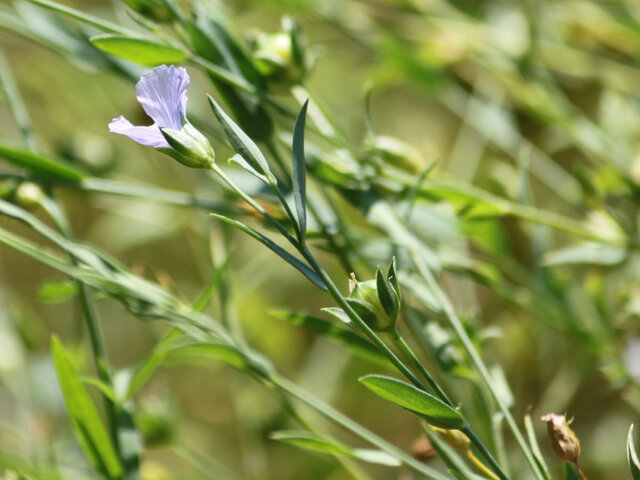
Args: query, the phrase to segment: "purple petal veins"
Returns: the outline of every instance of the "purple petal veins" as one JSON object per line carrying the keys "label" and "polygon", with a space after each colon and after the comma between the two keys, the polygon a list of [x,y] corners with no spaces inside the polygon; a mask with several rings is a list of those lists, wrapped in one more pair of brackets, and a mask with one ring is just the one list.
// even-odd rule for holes
{"label": "purple petal veins", "polygon": [[137,99],[146,113],[155,123],[150,126],[135,126],[122,116],[113,120],[109,125],[110,132],[122,134],[143,145],[158,147],[169,147],[159,128],[170,128],[180,130],[183,125],[183,120],[186,116],[187,90],[190,80],[187,71],[180,67],[162,65],[143,75],[136,86]]}

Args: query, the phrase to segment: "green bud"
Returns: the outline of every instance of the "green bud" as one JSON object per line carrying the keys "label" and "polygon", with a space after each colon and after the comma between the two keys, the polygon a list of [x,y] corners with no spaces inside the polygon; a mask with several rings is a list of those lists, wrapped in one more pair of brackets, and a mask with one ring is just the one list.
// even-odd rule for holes
{"label": "green bud", "polygon": [[307,67],[298,25],[286,16],[283,20],[283,31],[272,34],[258,32],[252,40],[252,49],[258,71],[274,86],[280,84],[288,86],[300,83],[307,71]]}
{"label": "green bud", "polygon": [[122,0],[128,7],[145,17],[149,18],[149,19],[159,23],[164,23],[172,21],[174,17],[173,13],[166,0]]}
{"label": "green bud", "polygon": [[186,166],[192,168],[210,168],[215,160],[215,154],[207,138],[187,121],[181,130],[166,128],[161,128],[161,132],[169,144],[172,148],[159,148],[157,149],[167,154]]}
{"label": "green bud", "polygon": [[45,195],[40,186],[32,182],[24,182],[19,185],[14,194],[14,203],[23,208],[28,209],[32,209],[38,206]]}
{"label": "green bud", "polygon": [[400,307],[400,297],[394,288],[388,277],[378,268],[376,279],[359,282],[352,273],[349,283],[350,294],[348,300],[351,306],[372,329],[378,331],[385,331],[394,327]]}

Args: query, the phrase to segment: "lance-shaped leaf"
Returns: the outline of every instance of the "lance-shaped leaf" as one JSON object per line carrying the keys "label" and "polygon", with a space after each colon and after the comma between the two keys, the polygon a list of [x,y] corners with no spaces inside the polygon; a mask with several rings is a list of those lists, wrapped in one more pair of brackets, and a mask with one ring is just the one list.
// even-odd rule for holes
{"label": "lance-shaped leaf", "polygon": [[76,183],[82,181],[84,175],[81,171],[61,160],[47,157],[27,151],[10,147],[4,145],[0,145],[0,157],[11,163],[32,173],[38,176],[57,179]]}
{"label": "lance-shaped leaf", "polygon": [[142,65],[149,66],[156,66],[162,64],[172,64],[179,63],[185,60],[188,56],[187,52],[175,46],[158,43],[150,39],[139,37],[133,37],[121,35],[100,35],[90,38],[91,43],[97,48],[116,57]]}
{"label": "lance-shaped leaf", "polygon": [[241,155],[249,164],[254,169],[265,176],[271,184],[275,185],[276,181],[271,172],[265,157],[257,146],[246,134],[222,109],[219,105],[212,97],[208,95],[208,99],[213,112],[223,129],[228,139],[235,151]]}
{"label": "lance-shaped leaf", "polygon": [[62,345],[57,338],[53,337],[51,347],[56,371],[65,404],[72,423],[73,429],[87,457],[96,470],[102,473],[109,479],[118,479],[122,474],[122,468],[110,439],[105,429],[98,412]]}
{"label": "lance-shaped leaf", "polygon": [[309,100],[306,100],[299,113],[294,127],[292,145],[292,155],[293,191],[296,209],[301,240],[304,241],[306,230],[306,165],[304,151],[304,133],[307,109]]}
{"label": "lance-shaped leaf", "polygon": [[464,428],[464,422],[461,416],[456,410],[432,395],[402,381],[392,378],[380,375],[367,375],[359,379],[367,388],[381,397],[422,416],[431,424],[438,427],[448,429],[459,429]]}
{"label": "lance-shaped leaf", "polygon": [[271,439],[280,441],[303,449],[331,455],[343,455],[358,459],[364,462],[395,467],[401,465],[401,462],[391,455],[381,450],[367,449],[354,449],[335,440],[305,431],[280,431],[270,434]]}

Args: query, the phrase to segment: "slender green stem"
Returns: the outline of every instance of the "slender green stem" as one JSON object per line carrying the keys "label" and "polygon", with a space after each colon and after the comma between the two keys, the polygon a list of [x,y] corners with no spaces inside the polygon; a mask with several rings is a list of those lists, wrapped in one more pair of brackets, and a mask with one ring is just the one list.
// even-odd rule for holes
{"label": "slender green stem", "polygon": [[[414,365],[427,380],[429,384],[436,393],[439,398],[450,406],[455,408],[455,406],[432,376],[399,333],[395,326],[391,333],[394,340],[406,356],[409,357]],[[507,480],[507,477],[500,465],[465,420],[465,426],[462,430],[490,464],[492,468],[501,480]]]}
{"label": "slender green stem", "polygon": [[238,195],[247,203],[263,216],[293,245],[297,247],[298,246],[298,242],[287,230],[280,222],[271,215],[261,206],[241,189],[227,176],[217,164],[213,164],[210,169],[215,173]]}
{"label": "slender green stem", "polygon": [[401,335],[395,325],[391,332],[392,337],[401,350],[410,360],[427,381],[433,390],[439,398],[450,406],[454,406],[452,402],[420,360],[417,357]]}
{"label": "slender green stem", "polygon": [[9,65],[0,50],[0,85],[5,94],[5,97],[12,114],[28,149],[35,152],[36,146],[31,127],[28,113],[13,77]]}
{"label": "slender green stem", "polygon": [[508,408],[495,388],[487,368],[470,339],[448,298],[437,282],[433,274],[420,254],[412,250],[412,257],[421,275],[437,299],[458,338],[483,382],[506,419],[508,425],[513,434],[529,465],[538,480],[544,480],[544,475],[540,470],[536,461]]}
{"label": "slender green stem", "polygon": [[[80,304],[87,327],[95,365],[98,376],[102,382],[109,386],[113,385],[112,379],[107,360],[97,315],[90,291],[82,281],[78,281]],[[65,238],[69,240],[73,240],[71,229],[66,216],[55,200],[45,197],[40,203]],[[117,429],[117,414],[115,402],[103,393],[103,398],[111,437],[118,452],[119,452],[119,445]],[[74,266],[78,266],[80,262],[71,254],[70,259]]]}

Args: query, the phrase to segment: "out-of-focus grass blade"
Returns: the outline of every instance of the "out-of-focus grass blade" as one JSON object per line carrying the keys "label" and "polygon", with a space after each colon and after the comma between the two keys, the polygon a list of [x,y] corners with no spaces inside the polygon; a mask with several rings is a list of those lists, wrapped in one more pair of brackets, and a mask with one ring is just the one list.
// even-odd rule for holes
{"label": "out-of-focus grass blade", "polygon": [[390,368],[391,364],[385,356],[370,342],[351,330],[340,325],[315,316],[299,312],[287,311],[271,311],[270,314],[276,318],[304,328],[325,337],[329,340],[345,347],[361,357],[385,367]]}
{"label": "out-of-focus grass blade", "polygon": [[120,478],[122,474],[122,467],[97,410],[71,362],[64,348],[57,338],[53,336],[51,345],[54,362],[58,379],[66,407],[72,423],[74,431],[86,455],[96,470],[104,474],[107,478],[115,480]]}
{"label": "out-of-focus grass blade", "polygon": [[62,14],[86,24],[96,27],[102,30],[118,34],[126,35],[132,32],[115,24],[83,12],[50,0],[27,0],[35,4]]}
{"label": "out-of-focus grass blade", "polygon": [[431,424],[438,427],[448,429],[460,429],[464,427],[464,422],[460,414],[454,409],[432,395],[402,381],[393,378],[380,375],[366,375],[358,380],[374,393],[382,398],[422,416]]}
{"label": "out-of-focus grass blade", "polygon": [[627,455],[629,467],[633,478],[633,480],[640,480],[640,463],[637,456],[633,435],[634,429],[633,423],[630,427],[627,440]]}
{"label": "out-of-focus grass blade", "polygon": [[570,265],[584,264],[595,265],[612,266],[621,263],[627,256],[627,251],[623,248],[610,245],[606,245],[589,242],[546,252],[541,259],[544,266]]}
{"label": "out-of-focus grass blade", "polygon": [[154,66],[162,64],[173,64],[181,62],[188,58],[188,53],[181,49],[175,46],[158,43],[150,39],[138,37],[131,37],[120,35],[102,35],[89,38],[92,43],[97,48],[116,57],[142,65],[149,66]]}
{"label": "out-of-focus grass blade", "polygon": [[85,174],[76,168],[61,160],[51,158],[24,150],[15,148],[0,144],[0,157],[11,163],[32,173],[39,176],[58,179],[76,183],[81,182]]}
{"label": "out-of-focus grass blade", "polygon": [[193,309],[200,312],[204,311],[208,307],[217,288],[223,278],[229,264],[232,255],[227,255],[223,262],[213,273],[201,293],[193,304]]}
{"label": "out-of-focus grass blade", "polygon": [[299,271],[319,288],[326,290],[326,286],[320,277],[307,265],[287,251],[254,229],[240,222],[218,214],[210,214],[214,217],[229,224],[234,226],[247,233],[267,247]]}
{"label": "out-of-focus grass blade", "polygon": [[292,156],[293,160],[292,165],[293,191],[301,240],[303,243],[305,238],[306,228],[306,164],[304,152],[304,135],[306,115],[309,99],[303,105],[296,120],[293,133],[292,150]]}
{"label": "out-of-focus grass blade", "polygon": [[[527,413],[524,418],[524,423],[527,436],[531,449],[535,459],[539,466],[541,471],[545,474],[547,479],[550,478],[549,471],[541,451],[536,437],[535,432],[531,418],[530,414]],[[634,480],[640,480],[639,478]]]}

